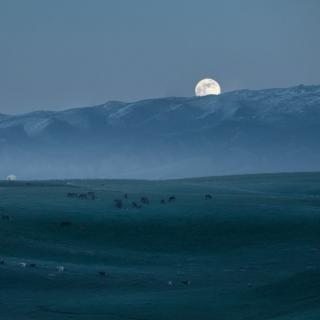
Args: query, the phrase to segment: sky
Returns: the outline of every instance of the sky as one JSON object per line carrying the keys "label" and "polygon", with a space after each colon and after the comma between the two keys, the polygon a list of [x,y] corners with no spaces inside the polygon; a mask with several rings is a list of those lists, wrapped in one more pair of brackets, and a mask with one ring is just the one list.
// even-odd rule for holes
{"label": "sky", "polygon": [[41,0],[0,0],[0,113],[16,114],[38,110],[58,110],[79,106],[89,106],[103,103],[110,100],[131,101],[169,96],[192,96],[197,81],[206,77],[214,78],[219,82],[224,92],[233,90],[284,87],[301,84],[320,84],[320,0],[199,0],[195,1],[185,0]]}

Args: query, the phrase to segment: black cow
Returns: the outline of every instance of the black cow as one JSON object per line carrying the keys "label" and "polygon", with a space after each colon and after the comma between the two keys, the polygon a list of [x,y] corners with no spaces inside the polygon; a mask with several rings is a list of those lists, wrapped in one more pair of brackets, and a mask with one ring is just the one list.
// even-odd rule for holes
{"label": "black cow", "polygon": [[140,199],[141,203],[145,204],[149,204],[150,202],[148,198],[146,197],[141,197]]}
{"label": "black cow", "polygon": [[74,198],[78,197],[78,194],[77,193],[69,192],[67,194],[68,199],[69,198]]}
{"label": "black cow", "polygon": [[68,227],[72,225],[73,224],[69,221],[62,221],[60,224],[61,227]]}
{"label": "black cow", "polygon": [[208,194],[205,195],[205,200],[211,200],[212,199],[212,195]]}
{"label": "black cow", "polygon": [[176,197],[175,196],[171,196],[168,198],[168,202],[175,202],[176,201]]}
{"label": "black cow", "polygon": [[134,201],[131,203],[133,208],[137,208],[137,209],[141,208],[141,205],[139,205],[135,202]]}
{"label": "black cow", "polygon": [[121,199],[114,199],[114,203],[115,207],[121,209],[123,207],[123,203]]}

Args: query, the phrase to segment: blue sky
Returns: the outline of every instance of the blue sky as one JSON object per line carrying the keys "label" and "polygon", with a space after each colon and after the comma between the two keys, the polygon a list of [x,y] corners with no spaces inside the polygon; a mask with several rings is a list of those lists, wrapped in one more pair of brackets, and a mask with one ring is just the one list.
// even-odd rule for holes
{"label": "blue sky", "polygon": [[163,0],[159,1],[147,0],[53,0],[0,0],[0,113],[18,113],[41,109],[57,110],[69,107],[99,104],[109,100],[122,100],[127,101],[168,96],[193,96],[196,81],[205,77],[212,77],[219,81],[224,91],[246,88],[253,89],[273,87],[283,87],[300,84],[320,84],[320,1],[314,0],[201,0],[193,1]]}

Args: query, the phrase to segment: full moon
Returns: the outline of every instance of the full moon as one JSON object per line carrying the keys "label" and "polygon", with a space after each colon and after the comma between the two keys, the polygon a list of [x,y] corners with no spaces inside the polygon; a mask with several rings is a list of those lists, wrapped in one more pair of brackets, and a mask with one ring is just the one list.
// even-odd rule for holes
{"label": "full moon", "polygon": [[196,96],[216,95],[219,95],[221,92],[221,88],[218,82],[212,79],[206,78],[208,79],[203,79],[196,84],[195,90]]}

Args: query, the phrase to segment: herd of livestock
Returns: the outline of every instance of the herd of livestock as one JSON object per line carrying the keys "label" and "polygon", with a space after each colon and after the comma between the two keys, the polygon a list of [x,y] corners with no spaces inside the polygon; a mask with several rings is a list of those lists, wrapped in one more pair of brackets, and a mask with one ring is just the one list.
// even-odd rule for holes
{"label": "herd of livestock", "polygon": [[[95,192],[89,191],[91,192],[81,193],[69,192],[66,194],[67,198],[71,198],[85,200],[95,200],[96,196]],[[114,207],[119,209],[123,208],[125,204],[129,201],[129,197],[127,193],[124,193],[122,198],[117,198],[113,200]],[[131,201],[131,206],[138,209],[142,207],[142,205],[150,205],[150,199],[145,196],[141,196],[138,201]],[[176,196],[173,195],[166,198],[167,199],[163,198],[160,200],[160,204],[172,203],[176,201]],[[23,268],[27,267],[34,268],[40,267],[35,263],[31,263],[21,262],[17,264]],[[60,227],[68,227],[72,226],[72,221],[60,221]],[[103,270],[98,271],[98,275],[102,277],[107,277],[108,273]],[[64,266],[56,266],[56,272],[60,273],[64,272]],[[2,220],[10,221],[11,217],[5,214],[1,216]],[[191,280],[184,280],[180,282],[187,286],[191,285]],[[207,200],[213,199],[211,194],[205,194],[204,199]],[[5,265],[6,261],[2,258],[0,258],[0,265]],[[171,280],[167,282],[169,286],[173,286],[173,282]]]}
{"label": "herd of livestock", "polygon": [[[68,198],[76,198],[84,200],[85,199],[94,200],[96,199],[96,195],[94,192],[80,193],[68,192],[67,195]],[[134,208],[138,209],[142,207],[142,205],[146,205],[150,204],[150,201],[148,197],[144,196],[140,197],[139,201],[131,201],[131,207]],[[113,200],[113,203],[116,208],[120,209],[124,207],[124,201],[129,199],[128,198],[128,194],[126,193],[125,192],[122,198],[117,198]],[[161,204],[170,203],[177,201],[175,196],[170,196],[166,199],[162,198],[160,201]],[[209,200],[213,198],[211,194],[205,194],[205,200]]]}

